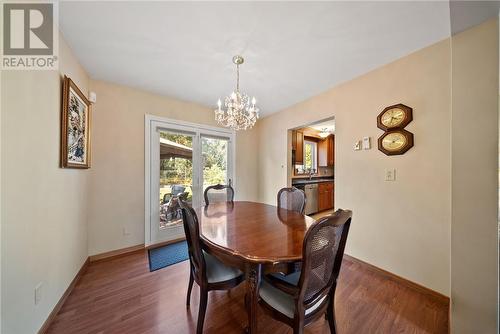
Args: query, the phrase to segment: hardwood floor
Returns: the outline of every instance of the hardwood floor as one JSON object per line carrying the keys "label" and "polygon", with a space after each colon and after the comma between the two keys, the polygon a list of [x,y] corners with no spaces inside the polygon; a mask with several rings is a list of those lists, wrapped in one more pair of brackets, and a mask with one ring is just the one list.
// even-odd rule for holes
{"label": "hardwood floor", "polygon": [[[147,251],[140,251],[122,257],[90,264],[87,271],[78,283],[48,330],[49,334],[92,333],[148,334],[159,333],[195,333],[198,308],[199,291],[196,285],[193,289],[190,309],[186,309],[185,303],[189,265],[188,260],[154,272],[149,272]],[[395,333],[448,333],[448,310],[446,305],[440,303],[417,291],[385,279],[381,274],[368,270],[361,265],[346,259],[343,264],[336,299],[338,334]],[[244,283],[230,292],[210,292],[205,325],[205,333],[242,333],[247,321],[244,305]],[[290,329],[259,312],[259,333],[291,333]],[[306,328],[306,333],[329,333],[327,320],[321,319]]]}

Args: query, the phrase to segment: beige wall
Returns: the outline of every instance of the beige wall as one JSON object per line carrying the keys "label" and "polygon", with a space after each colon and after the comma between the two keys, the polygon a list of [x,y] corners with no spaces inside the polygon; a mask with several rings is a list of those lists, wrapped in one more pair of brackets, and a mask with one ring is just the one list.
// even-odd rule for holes
{"label": "beige wall", "polygon": [[451,285],[452,307],[452,332],[458,334],[465,333],[497,333],[498,253],[498,107],[498,20],[493,20],[452,37],[452,215],[451,238]]}
{"label": "beige wall", "polygon": [[[6,71],[2,73],[1,107],[2,111],[1,138],[2,185],[1,189],[2,223],[1,244],[2,274],[2,334],[20,334],[35,333],[41,326],[86,259],[87,255],[87,205],[88,191],[87,184],[88,170],[59,169],[59,140],[61,103],[62,75],[67,74],[87,94],[88,77],[61,37],[59,46],[60,71]],[[39,281],[43,283],[41,303],[34,305],[34,290]]]}
{"label": "beige wall", "polygon": [[[449,296],[450,230],[450,63],[450,40],[445,40],[364,75],[262,120],[258,123],[259,151],[259,199],[267,203],[274,203],[276,191],[287,184],[287,129],[297,127],[334,116],[336,121],[335,178],[335,207],[352,209],[354,213],[353,223],[347,245],[347,253],[358,258]],[[376,127],[376,117],[384,107],[401,102],[414,108],[414,121],[406,128],[415,134],[415,146],[404,155],[388,157],[376,149],[376,140],[383,133]],[[373,149],[366,151],[353,151],[353,143],[365,136],[372,137]],[[397,177],[395,182],[384,182],[384,169],[395,168]]]}
{"label": "beige wall", "polygon": [[[97,93],[97,102],[94,106],[93,125],[93,165],[90,171],[89,216],[89,254],[91,255],[144,243],[144,115],[149,114],[191,122],[216,126],[213,111],[203,106],[101,81],[92,81],[92,90]],[[236,180],[237,184],[236,195],[238,199],[255,199],[257,194],[255,162],[253,158],[256,151],[252,144],[254,138],[250,132],[239,132],[236,139]],[[129,231],[130,235],[123,235],[123,227]]]}

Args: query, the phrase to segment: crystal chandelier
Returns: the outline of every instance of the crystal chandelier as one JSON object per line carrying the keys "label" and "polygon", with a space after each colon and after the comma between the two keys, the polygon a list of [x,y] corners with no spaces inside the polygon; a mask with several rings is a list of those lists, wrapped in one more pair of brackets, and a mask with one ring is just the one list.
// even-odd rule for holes
{"label": "crystal chandelier", "polygon": [[218,107],[215,111],[215,118],[218,123],[224,126],[237,130],[245,130],[253,127],[259,117],[259,108],[256,107],[256,100],[254,96],[250,101],[249,96],[244,93],[241,93],[239,89],[239,67],[244,61],[243,56],[235,55],[232,60],[237,67],[237,77],[236,90],[234,91],[228,96],[224,98],[224,108],[222,108],[222,103],[220,98],[217,103]]}

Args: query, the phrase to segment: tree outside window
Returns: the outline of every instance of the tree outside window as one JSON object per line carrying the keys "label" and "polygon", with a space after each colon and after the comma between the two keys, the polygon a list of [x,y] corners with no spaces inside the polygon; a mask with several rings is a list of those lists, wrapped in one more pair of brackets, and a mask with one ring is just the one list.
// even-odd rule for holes
{"label": "tree outside window", "polygon": [[304,144],[304,169],[307,170],[317,170],[317,143],[315,142],[309,141],[305,141]]}

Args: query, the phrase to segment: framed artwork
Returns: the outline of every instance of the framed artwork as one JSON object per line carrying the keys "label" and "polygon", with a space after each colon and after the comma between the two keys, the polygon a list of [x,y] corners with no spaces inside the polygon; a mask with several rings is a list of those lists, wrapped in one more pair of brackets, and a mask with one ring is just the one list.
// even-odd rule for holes
{"label": "framed artwork", "polygon": [[65,76],[63,86],[63,95],[61,119],[61,168],[90,168],[91,152],[90,132],[91,110],[91,104],[85,96],[71,79]]}

